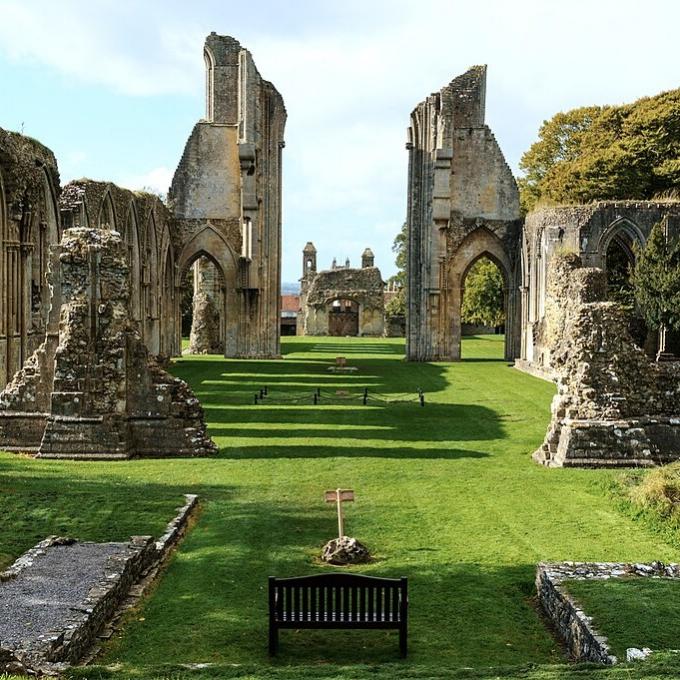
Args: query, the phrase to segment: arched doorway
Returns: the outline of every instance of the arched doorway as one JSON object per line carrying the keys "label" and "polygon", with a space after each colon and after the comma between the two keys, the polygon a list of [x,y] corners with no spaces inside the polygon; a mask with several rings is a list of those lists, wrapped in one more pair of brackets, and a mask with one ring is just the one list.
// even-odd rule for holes
{"label": "arched doorway", "polygon": [[228,312],[226,298],[226,283],[221,269],[210,255],[200,252],[193,260],[188,262],[181,275],[182,287],[181,293],[182,307],[181,311],[182,325],[182,351],[191,354],[224,354],[226,339],[226,316]]}
{"label": "arched doorway", "polygon": [[328,336],[357,336],[359,333],[359,304],[351,299],[341,298],[330,301],[328,305]]}
{"label": "arched doorway", "polygon": [[[463,289],[461,311],[462,336],[479,336],[504,335],[505,331],[506,309],[507,300],[506,285],[501,269],[492,259],[483,255],[474,262],[468,269],[462,284]],[[503,344],[493,342],[500,350],[500,359],[503,355]]]}
{"label": "arched doorway", "polygon": [[608,299],[621,303],[630,308],[634,307],[634,291],[630,280],[632,271],[635,265],[635,257],[632,240],[628,236],[626,232],[622,230],[614,235],[610,240],[605,251],[605,269],[607,277],[607,291]]}
{"label": "arched doorway", "polygon": [[645,240],[639,228],[627,219],[620,219],[611,224],[600,239],[600,256],[602,267],[606,271],[607,283],[607,298],[621,305],[627,313],[629,321],[629,329],[634,341],[652,356],[656,351],[658,340],[658,333],[650,332],[635,302],[634,288],[631,282],[631,275],[635,265],[635,248],[643,245]]}
{"label": "arched doorway", "polygon": [[519,299],[519,283],[513,286],[513,281],[519,273],[514,270],[501,240],[487,228],[482,226],[477,228],[466,237],[457,249],[447,268],[447,287],[444,298],[446,325],[446,332],[442,334],[443,350],[441,354],[453,360],[460,360],[462,356],[461,340],[462,336],[462,314],[466,280],[478,261],[485,260],[497,268],[503,281],[503,300],[502,304],[504,325],[503,357],[507,360],[513,360],[519,347],[519,307],[521,303]]}
{"label": "arched doorway", "polygon": [[[213,278],[216,287],[223,291],[217,298],[216,303],[220,307],[221,329],[220,333],[224,346],[224,355],[230,357],[242,355],[244,343],[240,341],[242,335],[247,332],[246,324],[240,323],[242,316],[242,298],[237,287],[237,262],[236,257],[220,233],[211,224],[207,224],[184,245],[177,263],[177,286],[183,290],[181,294],[183,301],[189,297],[193,300],[193,289],[190,297],[187,292],[187,288],[195,288],[193,264],[200,259],[203,263],[198,265],[198,274],[206,267],[214,266],[216,273]],[[185,310],[183,325],[183,337],[185,328],[190,327]],[[183,345],[186,350],[191,338],[186,335]],[[193,318],[193,306],[190,314]],[[186,302],[183,307],[186,311]]]}

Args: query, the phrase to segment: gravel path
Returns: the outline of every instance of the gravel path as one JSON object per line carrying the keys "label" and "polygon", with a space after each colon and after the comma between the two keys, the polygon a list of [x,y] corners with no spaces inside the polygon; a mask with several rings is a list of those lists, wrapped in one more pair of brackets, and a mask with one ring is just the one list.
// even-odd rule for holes
{"label": "gravel path", "polygon": [[89,591],[104,575],[106,562],[111,555],[124,552],[128,544],[120,543],[97,544],[91,543],[76,543],[71,545],[59,545],[50,547],[15,578],[0,584],[0,640],[19,644],[50,632],[63,630],[65,620],[72,611],[81,607]]}

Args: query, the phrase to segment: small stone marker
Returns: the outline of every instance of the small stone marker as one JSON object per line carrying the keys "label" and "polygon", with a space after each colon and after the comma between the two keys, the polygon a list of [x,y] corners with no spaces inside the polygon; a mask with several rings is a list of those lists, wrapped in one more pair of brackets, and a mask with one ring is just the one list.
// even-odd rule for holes
{"label": "small stone marker", "polygon": [[346,357],[342,356],[338,356],[337,358],[336,356],[336,366],[342,368],[346,367]]}

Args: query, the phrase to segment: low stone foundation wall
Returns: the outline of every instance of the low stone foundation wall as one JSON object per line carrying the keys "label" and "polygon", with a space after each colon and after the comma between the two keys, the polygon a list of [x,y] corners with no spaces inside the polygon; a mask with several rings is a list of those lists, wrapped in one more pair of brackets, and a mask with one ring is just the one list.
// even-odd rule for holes
{"label": "low stone foundation wall", "polygon": [[55,537],[44,540],[18,558],[13,565],[0,574],[0,609],[4,617],[0,621],[0,672],[43,674],[57,674],[69,665],[80,661],[93,646],[99,633],[125,600],[133,586],[164,560],[181,536],[197,503],[196,495],[186,495],[184,504],[158,541],[149,536],[135,536],[127,543],[90,543]]}
{"label": "low stone foundation wall", "polygon": [[540,563],[537,568],[536,587],[539,603],[543,611],[553,625],[558,636],[565,644],[575,661],[587,661],[609,665],[618,663],[617,657],[611,654],[607,638],[593,627],[591,618],[584,611],[582,607],[567,591],[563,584],[570,580],[602,580],[625,577],[653,577],[680,578],[680,564],[665,565],[659,562],[648,564],[563,562],[561,563]]}
{"label": "low stone foundation wall", "polygon": [[631,466],[648,467],[671,462],[677,460],[680,449],[680,418],[659,416],[616,421],[565,419],[560,424],[559,435],[554,442],[549,437],[547,445],[549,456],[543,446],[535,455],[535,459],[549,467],[618,467]]}

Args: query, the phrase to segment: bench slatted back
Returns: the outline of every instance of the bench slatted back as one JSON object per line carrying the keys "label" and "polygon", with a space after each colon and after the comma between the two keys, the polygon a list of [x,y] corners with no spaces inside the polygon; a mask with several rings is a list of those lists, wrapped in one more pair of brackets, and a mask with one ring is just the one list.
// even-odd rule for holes
{"label": "bench slatted back", "polygon": [[385,622],[397,623],[405,619],[407,602],[406,579],[390,579],[351,574],[329,574],[303,577],[278,579],[270,576],[270,613],[279,622],[317,623],[334,622],[374,623]]}

